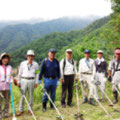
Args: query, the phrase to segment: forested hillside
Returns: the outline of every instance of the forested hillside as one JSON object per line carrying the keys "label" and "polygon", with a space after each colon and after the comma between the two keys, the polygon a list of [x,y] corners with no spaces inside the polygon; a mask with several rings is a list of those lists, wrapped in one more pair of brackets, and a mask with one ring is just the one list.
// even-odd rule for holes
{"label": "forested hillside", "polygon": [[[47,53],[49,48],[56,48],[58,51],[57,55],[59,59],[64,56],[64,51],[66,48],[70,48],[74,49],[75,48],[74,52],[79,52],[76,54],[78,55],[78,53],[81,54],[81,49],[82,51],[86,48],[83,48],[87,46],[88,50],[90,48],[93,43],[93,37],[92,39],[93,32],[96,38],[98,31],[99,31],[103,28],[102,27],[108,26],[107,25],[110,19],[110,17],[105,17],[105,18],[98,20],[93,23],[87,27],[85,29],[81,30],[72,31],[64,33],[54,33],[46,36],[35,41],[34,41],[28,45],[19,49],[15,51],[11,54],[13,59],[12,60],[13,65],[16,66],[23,60],[25,59],[25,55],[28,49],[32,49],[35,50],[36,56],[36,60],[40,63],[46,56],[47,58]],[[90,44],[87,44],[89,40]],[[80,55],[78,56],[75,57],[80,57]],[[97,39],[94,40],[98,41]],[[86,43],[83,42],[86,41]],[[76,58],[78,59],[80,58]],[[87,36],[89,37],[86,37]],[[102,39],[101,40],[102,42]]]}
{"label": "forested hillside", "polygon": [[41,37],[48,34],[55,32],[64,32],[72,30],[81,29],[85,27],[93,21],[99,17],[95,17],[91,18],[90,17],[86,18],[69,18],[65,17],[67,18],[62,18],[48,21],[34,24],[23,24],[11,25],[6,27],[1,30],[0,31],[0,53],[5,52],[11,52],[26,45],[31,42],[31,41],[36,40]]}

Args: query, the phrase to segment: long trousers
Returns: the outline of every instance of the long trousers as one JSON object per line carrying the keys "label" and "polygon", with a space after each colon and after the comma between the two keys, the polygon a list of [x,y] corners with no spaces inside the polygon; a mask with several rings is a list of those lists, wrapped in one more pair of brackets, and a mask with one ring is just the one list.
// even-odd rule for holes
{"label": "long trousers", "polygon": [[[3,112],[4,116],[6,115],[7,117],[9,113],[9,107],[10,95],[10,91],[8,90],[6,91],[0,91],[0,92],[2,95],[2,96],[0,95],[0,117]],[[2,106],[4,106],[3,110],[2,107]],[[4,98],[1,97],[3,96]],[[4,103],[4,104],[3,105],[3,103]]]}
{"label": "long trousers", "polygon": [[[92,98],[94,97],[92,96],[96,94],[95,93],[96,87],[93,82],[94,78],[93,80],[93,75],[89,74],[82,74],[81,77],[83,80],[83,84],[81,84],[82,89],[82,93],[84,97],[85,99],[85,97]],[[88,85],[89,92],[89,96],[88,96],[86,91],[87,87]]]}
{"label": "long trousers", "polygon": [[[21,82],[21,89],[24,93],[25,95],[28,91],[29,104],[32,109],[33,103],[33,94],[34,90],[35,80],[28,80],[22,79]],[[19,107],[19,111],[22,112],[24,111],[24,98],[21,92],[21,95]],[[29,111],[29,106],[28,109]]]}
{"label": "long trousers", "polygon": [[62,91],[61,104],[66,104],[65,102],[66,96],[67,90],[68,92],[67,104],[70,104],[72,103],[73,93],[73,89],[74,79],[74,75],[65,75],[64,78],[64,83],[62,85]]}

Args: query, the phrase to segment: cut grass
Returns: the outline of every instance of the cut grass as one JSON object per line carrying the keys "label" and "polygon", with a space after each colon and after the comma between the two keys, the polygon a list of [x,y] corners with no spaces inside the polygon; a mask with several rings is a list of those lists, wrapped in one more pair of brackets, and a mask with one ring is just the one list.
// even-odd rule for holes
{"label": "cut grass", "polygon": [[[109,103],[107,99],[105,100],[107,101],[103,102],[102,103],[106,109],[107,109],[111,116],[112,117],[107,116],[105,113],[97,103],[97,106],[93,106],[88,104],[82,104],[81,105],[82,101],[81,89],[79,90],[80,102],[80,112],[83,113],[84,119],[87,120],[111,120],[120,118],[120,112],[114,112],[114,108],[109,106],[110,103]],[[42,94],[43,94],[39,85],[38,87],[34,92],[34,103],[33,110],[37,119],[38,120],[56,120],[57,115],[58,116],[55,110],[50,110],[49,103],[47,105],[47,110],[44,114],[42,111]],[[73,107],[69,107],[67,106],[66,108],[62,108],[60,103],[61,93],[61,86],[58,86],[57,91],[56,97],[56,101],[55,103],[57,106],[59,110],[64,117],[65,120],[75,120],[75,116],[74,116],[77,112],[76,100],[75,91],[74,89],[74,93],[73,102],[74,106]],[[14,86],[13,89],[15,104],[16,112],[18,112],[19,102],[20,97],[20,93],[18,88]],[[32,116],[27,113],[27,107],[25,104],[25,111],[23,115],[19,117],[16,118],[19,120],[33,120]],[[113,100],[113,95],[111,90],[111,86],[108,82],[106,85],[106,91],[110,98]],[[120,110],[120,101],[119,103],[115,105],[118,110]],[[5,120],[11,120],[12,118],[12,117],[9,118]],[[11,116],[12,116],[11,110],[12,111],[11,109],[10,112]],[[100,96],[100,91],[99,94]]]}

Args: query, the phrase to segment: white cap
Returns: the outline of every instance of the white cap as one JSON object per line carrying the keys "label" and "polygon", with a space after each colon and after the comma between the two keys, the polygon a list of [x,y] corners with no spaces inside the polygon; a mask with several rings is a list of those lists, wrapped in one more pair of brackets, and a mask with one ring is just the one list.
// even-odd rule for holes
{"label": "white cap", "polygon": [[66,52],[72,52],[72,49],[67,49]]}
{"label": "white cap", "polygon": [[35,54],[33,50],[28,50],[27,52],[27,56],[29,56],[30,55],[35,56]]}
{"label": "white cap", "polygon": [[8,53],[2,53],[0,57],[0,61],[4,56],[8,56],[8,57],[10,61],[11,57]]}
{"label": "white cap", "polygon": [[103,53],[103,51],[102,50],[98,50],[97,53]]}

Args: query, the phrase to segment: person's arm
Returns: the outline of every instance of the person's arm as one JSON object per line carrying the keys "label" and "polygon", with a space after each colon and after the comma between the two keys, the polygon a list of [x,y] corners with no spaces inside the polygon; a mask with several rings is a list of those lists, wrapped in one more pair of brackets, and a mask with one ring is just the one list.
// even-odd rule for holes
{"label": "person's arm", "polygon": [[17,86],[20,87],[20,84],[23,71],[23,64],[21,63],[19,68],[18,77]]}
{"label": "person's arm", "polygon": [[79,80],[82,81],[84,80],[82,78],[81,75],[82,63],[82,61],[80,59],[79,66]]}
{"label": "person's arm", "polygon": [[39,70],[39,65],[37,63],[36,67],[35,80],[35,89],[37,86],[39,77],[38,68]]}
{"label": "person's arm", "polygon": [[39,80],[41,80],[43,75],[44,75],[44,68],[45,60],[43,60],[41,64],[41,67],[39,76]]}
{"label": "person's arm", "polygon": [[60,67],[61,79],[63,79],[63,60],[61,60],[60,65]]}
{"label": "person's arm", "polygon": [[93,78],[94,78],[96,73],[96,69],[95,62],[93,62]]}
{"label": "person's arm", "polygon": [[60,65],[58,61],[58,79],[60,79],[61,75],[60,69]]}
{"label": "person's arm", "polygon": [[108,79],[110,83],[112,80],[112,62],[109,63],[108,72]]}
{"label": "person's arm", "polygon": [[109,76],[108,75],[107,68],[107,62],[105,60],[105,77]]}
{"label": "person's arm", "polygon": [[76,82],[78,80],[77,69],[76,62],[75,60],[74,66],[75,78]]}
{"label": "person's arm", "polygon": [[13,74],[12,76],[13,72],[11,65],[10,68],[10,81],[8,82],[12,83],[13,81]]}

